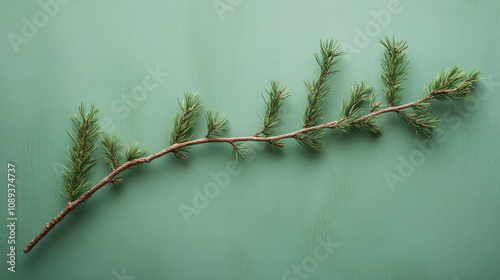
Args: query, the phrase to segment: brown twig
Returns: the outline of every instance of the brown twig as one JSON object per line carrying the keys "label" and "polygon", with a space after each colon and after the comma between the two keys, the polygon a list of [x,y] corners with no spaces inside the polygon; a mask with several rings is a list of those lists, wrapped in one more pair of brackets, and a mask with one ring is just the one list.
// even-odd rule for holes
{"label": "brown twig", "polygon": [[[325,65],[327,66],[323,69],[319,79],[317,87],[315,90],[314,96],[315,94],[316,96],[319,92],[323,84],[328,73],[328,65],[329,65],[331,61],[334,56],[334,50],[330,50],[330,52],[327,61]],[[311,113],[311,111],[309,111],[308,115],[307,115],[303,126],[304,128],[308,127],[310,119]],[[316,97],[313,101],[313,102],[310,107],[313,108],[317,100]]]}
{"label": "brown twig", "polygon": [[[71,211],[91,197],[94,193],[105,185],[114,182],[113,178],[125,170],[142,163],[148,163],[157,158],[169,153],[174,152],[180,148],[213,142],[224,142],[229,143],[234,146],[234,142],[270,142],[290,138],[298,138],[298,135],[306,132],[336,127],[340,120],[334,121],[310,127],[300,129],[296,131],[285,134],[275,136],[263,137],[255,136],[255,134],[251,136],[223,138],[224,137],[214,138],[202,138],[189,141],[182,143],[176,143],[165,149],[145,157],[129,161],[118,167],[98,183],[92,187],[76,200],[68,202],[65,208],[54,218],[47,223],[39,234],[34,237],[24,249],[23,251],[27,253],[51,230]],[[360,122],[375,116],[390,112],[397,112],[432,98],[432,94],[419,100],[399,106],[391,107],[372,112],[360,118],[349,120],[349,123],[355,123]]]}

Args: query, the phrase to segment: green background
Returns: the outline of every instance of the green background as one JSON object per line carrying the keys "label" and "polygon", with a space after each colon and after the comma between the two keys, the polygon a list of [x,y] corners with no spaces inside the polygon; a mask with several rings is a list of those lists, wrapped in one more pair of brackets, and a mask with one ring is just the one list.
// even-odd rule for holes
{"label": "green background", "polygon": [[[37,34],[16,46],[11,43],[12,33],[21,36],[25,22],[43,21],[43,9],[36,1],[1,1],[0,17],[1,158],[5,177],[8,162],[16,163],[17,207],[17,273],[7,272],[7,227],[0,225],[1,279],[24,279],[306,279],[459,279],[500,279],[500,207],[499,144],[499,24],[500,4],[496,1],[475,0],[471,1],[247,1],[231,0],[209,1],[73,1],[58,4],[58,8],[38,30]],[[81,101],[98,106],[103,125],[121,135],[125,145],[137,140],[150,154],[169,146],[166,125],[172,126],[174,115],[179,111],[177,100],[187,91],[200,93],[206,110],[215,109],[229,116],[231,127],[226,136],[250,135],[260,129],[264,105],[261,96],[271,79],[287,85],[294,91],[286,103],[285,123],[280,133],[299,129],[306,96],[303,80],[316,78],[320,72],[313,58],[320,39],[337,38],[351,53],[336,66],[343,70],[334,77],[335,87],[324,108],[326,121],[335,119],[352,82],[364,80],[382,97],[379,60],[384,51],[377,40],[387,35],[408,41],[412,66],[403,99],[408,102],[421,97],[423,86],[443,68],[457,64],[468,70],[477,66],[485,79],[473,93],[473,101],[433,103],[435,115],[444,117],[440,133],[430,140],[417,137],[411,127],[400,123],[396,115],[384,115],[384,134],[377,138],[356,133],[335,137],[328,133],[324,153],[309,153],[294,141],[288,140],[285,154],[267,152],[262,145],[253,145],[251,158],[239,162],[239,172],[187,225],[179,209],[180,204],[192,205],[195,192],[214,180],[208,174],[222,172],[231,161],[231,148],[226,144],[211,144],[194,147],[189,161],[178,161],[172,154],[126,172],[125,182],[117,188],[107,185],[60,223],[27,255],[21,250],[67,202],[59,193],[62,184],[61,165],[66,163],[64,150],[71,142],[65,131],[72,126],[69,118]],[[300,277],[285,272],[312,260],[319,238],[337,243],[328,257]],[[139,101],[133,99],[129,106],[124,101],[148,74],[148,67],[169,73]],[[7,181],[0,189],[2,224],[7,224]],[[100,160],[91,178],[94,183],[106,176],[107,166]],[[204,119],[200,121],[194,136],[204,137]],[[390,185],[387,175],[400,176],[397,183]]]}

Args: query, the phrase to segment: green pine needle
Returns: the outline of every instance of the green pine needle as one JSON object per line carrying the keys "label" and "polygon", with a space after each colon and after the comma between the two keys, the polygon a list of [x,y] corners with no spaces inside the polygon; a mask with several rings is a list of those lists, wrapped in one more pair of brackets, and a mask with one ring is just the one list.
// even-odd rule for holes
{"label": "green pine needle", "polygon": [[104,160],[108,165],[111,171],[112,171],[119,167],[122,163],[123,159],[123,155],[118,151],[124,146],[120,142],[121,138],[114,133],[110,135],[106,133],[101,136],[100,141],[105,152],[104,156]]}
{"label": "green pine needle", "polygon": [[415,111],[411,111],[405,110],[407,111],[399,111],[398,114],[401,120],[404,122],[412,124],[418,136],[421,133],[429,137],[437,130],[437,126],[434,124],[440,121],[439,117],[434,117],[430,116],[430,113],[422,111],[421,112]]}
{"label": "green pine needle", "polygon": [[283,100],[290,96],[290,90],[286,87],[280,87],[278,82],[271,81],[271,87],[268,91],[266,88],[267,95],[269,96],[267,100],[263,97],[266,107],[266,113],[264,118],[260,117],[263,121],[263,126],[260,132],[255,135],[261,135],[268,137],[274,134],[277,127],[281,120],[279,113],[284,107]]}
{"label": "green pine needle", "polygon": [[92,185],[87,180],[87,176],[92,170],[97,160],[93,155],[97,148],[96,142],[101,131],[99,131],[100,126],[97,122],[96,114],[100,111],[92,105],[89,111],[86,114],[83,101],[79,107],[79,114],[74,114],[71,118],[74,125],[73,129],[74,135],[67,131],[68,134],[73,141],[73,145],[66,150],[68,155],[67,159],[70,165],[64,167],[63,173],[65,180],[63,190],[60,192],[71,201],[75,199],[89,188]]}
{"label": "green pine needle", "polygon": [[321,57],[316,52],[315,57],[317,62],[321,68],[321,72],[320,77],[312,82],[306,81],[305,83],[308,93],[306,109],[303,118],[303,127],[305,128],[314,126],[323,118],[322,106],[328,95],[332,86],[329,82],[330,78],[338,71],[333,70],[334,65],[340,61],[341,57],[346,54],[335,40],[330,40],[325,42],[320,41]]}
{"label": "green pine needle", "polygon": [[[103,151],[104,149],[104,154],[103,159],[108,165],[111,172],[112,172],[122,164],[123,160],[123,156],[119,150],[124,146],[120,142],[121,138],[114,133],[110,135],[106,133],[99,139],[102,145]],[[122,175],[117,175],[111,180],[116,186],[121,181]]]}
{"label": "green pine needle", "polygon": [[211,110],[206,113],[207,131],[206,138],[214,138],[221,137],[221,135],[223,131],[228,129],[228,120],[226,116],[213,111],[214,110]]}
{"label": "green pine needle", "polygon": [[335,125],[330,127],[329,127],[331,132],[335,135],[347,133],[347,135],[350,131],[350,123],[348,119],[339,119]]}
{"label": "green pine needle", "polygon": [[339,118],[351,119],[355,119],[360,117],[363,113],[363,111],[360,107],[361,102],[369,99],[369,94],[373,87],[367,87],[364,81],[360,83],[355,83],[351,86],[350,90],[351,96],[347,103],[344,101],[341,108],[341,113]]}
{"label": "green pine needle", "polygon": [[[174,120],[174,126],[172,131],[169,130],[171,135],[170,140],[171,145],[190,141],[192,138],[193,130],[195,126],[201,111],[202,105],[198,95],[194,93],[185,93],[185,99],[181,102],[179,99],[179,104],[181,108],[182,112],[177,114]],[[186,159],[189,152],[189,148],[185,147],[184,148],[180,148],[175,151],[174,152],[177,157],[182,159]]]}
{"label": "green pine needle", "polygon": [[409,66],[409,60],[406,56],[405,50],[408,48],[405,41],[395,41],[394,36],[391,41],[387,36],[385,39],[379,41],[385,49],[384,57],[381,61],[382,73],[381,78],[385,87],[384,92],[385,96],[389,103],[389,106],[396,106],[401,105],[402,99],[398,93],[405,88],[401,84],[407,77]]}
{"label": "green pine needle", "polygon": [[238,157],[240,157],[245,160],[245,156],[249,154],[248,150],[248,146],[246,145],[242,142],[230,142],[233,148],[232,155],[233,159],[238,160]]}
{"label": "green pine needle", "polygon": [[[333,70],[334,65],[340,61],[342,56],[346,54],[342,49],[338,41],[330,40],[325,42],[320,41],[320,55],[316,53],[315,58],[321,69],[320,77],[312,82],[306,81],[305,84],[308,92],[306,108],[303,117],[303,127],[306,128],[314,126],[323,118],[322,105],[326,99],[332,87],[332,86],[329,82],[330,78],[339,70]],[[310,131],[310,132],[298,134],[295,138],[301,145],[315,151],[319,151],[323,149],[324,133],[320,131]]]}
{"label": "green pine needle", "polygon": [[272,150],[275,150],[282,151],[285,145],[285,142],[281,139],[279,140],[274,140],[269,142],[268,141],[269,145],[268,147]]}
{"label": "green pine needle", "polygon": [[437,74],[436,78],[426,85],[424,92],[425,95],[438,100],[452,100],[469,99],[469,95],[474,83],[479,81],[479,71],[475,69],[471,70],[469,74],[456,65],[451,68],[446,70],[442,69],[441,73]]}
{"label": "green pine needle", "polygon": [[376,108],[380,106],[380,102],[375,103],[376,94],[374,93],[370,94],[373,88],[365,85],[365,81],[360,83],[355,83],[351,86],[350,91],[351,95],[349,100],[342,105],[338,123],[330,130],[335,133],[343,132],[345,133],[349,133],[349,129],[351,125],[359,131],[363,133],[378,135],[382,134],[381,124],[377,117],[372,117],[359,121],[355,121],[363,115],[363,110],[360,106],[363,101],[368,100],[370,101],[369,107],[372,113]]}
{"label": "green pine needle", "polygon": [[383,132],[381,128],[381,121],[377,118],[367,118],[367,119],[357,122],[353,122],[352,125],[359,131],[363,133],[371,134],[376,135],[381,135]]}
{"label": "green pine needle", "polygon": [[[469,99],[469,94],[474,84],[480,80],[478,70],[474,69],[467,73],[458,66],[454,66],[446,70],[443,69],[436,77],[436,78],[427,84],[424,90],[424,95],[427,97],[426,100],[435,99],[443,101],[446,100],[454,100]],[[431,108],[431,104],[425,100],[411,106],[411,110],[407,110],[399,111],[398,114],[402,121],[412,124],[418,134],[421,133],[429,137],[437,130],[436,123],[440,121],[440,119],[430,115],[429,110]]]}
{"label": "green pine needle", "polygon": [[142,157],[145,155],[146,151],[139,148],[138,147],[138,142],[135,142],[131,144],[126,150],[125,156],[127,161],[131,161]]}
{"label": "green pine needle", "polygon": [[294,138],[303,146],[313,151],[322,151],[324,147],[324,141],[325,137],[324,136],[324,132],[320,130],[312,130],[314,131],[304,132],[306,133],[301,133]]}
{"label": "green pine needle", "polygon": [[369,98],[369,103],[370,113],[371,113],[378,110],[380,108],[381,104],[381,102],[378,102],[376,101],[377,93],[372,93]]}

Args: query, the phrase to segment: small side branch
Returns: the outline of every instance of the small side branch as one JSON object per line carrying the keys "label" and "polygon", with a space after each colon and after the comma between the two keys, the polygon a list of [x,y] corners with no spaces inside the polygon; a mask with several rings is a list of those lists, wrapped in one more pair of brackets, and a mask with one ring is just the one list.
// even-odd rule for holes
{"label": "small side branch", "polygon": [[[220,142],[230,143],[235,148],[237,142],[266,142],[271,143],[275,141],[291,138],[299,139],[298,135],[303,133],[325,129],[334,127],[338,124],[339,120],[334,121],[311,127],[301,129],[290,133],[266,137],[261,137],[253,135],[244,137],[218,138],[202,138],[193,140],[186,142],[174,144],[163,150],[146,157],[139,158],[125,163],[114,170],[107,176],[98,183],[92,187],[76,200],[68,203],[66,207],[54,218],[45,225],[40,233],[33,238],[29,244],[22,250],[27,253],[70,212],[91,197],[94,193],[105,185],[114,182],[114,178],[122,172],[136,165],[144,163],[148,163],[157,158],[186,147],[207,143]],[[402,105],[394,107],[390,107],[373,112],[349,122],[361,122],[375,116],[390,112],[396,112],[410,107],[418,103],[423,102],[431,98],[431,96],[427,96],[422,99]]]}

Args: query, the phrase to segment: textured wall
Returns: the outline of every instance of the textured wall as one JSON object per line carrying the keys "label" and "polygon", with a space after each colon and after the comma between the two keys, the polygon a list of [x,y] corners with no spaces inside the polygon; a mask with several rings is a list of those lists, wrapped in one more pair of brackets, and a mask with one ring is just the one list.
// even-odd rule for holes
{"label": "textured wall", "polygon": [[[336,1],[246,1],[240,0],[196,1],[48,1],[25,3],[2,0],[0,12],[0,92],[2,99],[0,106],[0,156],[7,172],[7,162],[15,162],[17,194],[16,273],[7,272],[7,228],[0,225],[1,273],[9,279],[479,279],[500,278],[500,225],[499,126],[500,110],[499,22],[500,4],[496,1],[412,1],[408,0]],[[404,95],[405,102],[421,98],[423,86],[443,68],[457,64],[467,69],[479,67],[485,80],[474,92],[473,101],[435,103],[435,114],[444,118],[434,139],[418,138],[411,127],[400,123],[396,115],[384,115],[384,134],[377,138],[356,134],[334,137],[328,134],[324,153],[309,153],[294,141],[288,141],[285,154],[267,152],[262,145],[254,145],[248,161],[239,161],[239,167],[231,166],[231,150],[228,144],[212,144],[195,147],[189,161],[180,161],[170,155],[127,172],[121,187],[106,186],[59,224],[28,256],[20,250],[67,203],[59,193],[66,148],[69,144],[70,117],[81,101],[101,108],[102,125],[122,135],[124,144],[136,141],[151,154],[168,146],[168,133],[164,124],[172,126],[174,115],[179,111],[176,99],[187,91],[200,93],[206,109],[213,108],[228,115],[231,128],[227,136],[247,136],[259,130],[264,109],[261,95],[272,79],[287,85],[294,91],[286,103],[283,132],[299,129],[306,96],[303,80],[316,78],[319,71],[312,54],[318,50],[319,39],[336,38],[352,53],[337,65],[343,70],[334,77],[335,87],[325,106],[325,120],[336,119],[351,82],[364,80],[382,96],[379,60],[384,51],[377,40],[387,35],[408,41],[412,67]],[[227,178],[227,185],[207,200],[198,197],[208,183]],[[7,223],[7,182],[0,188],[1,218]],[[100,161],[91,179],[95,183],[106,175],[106,166]],[[196,214],[184,218],[179,210],[181,206],[198,207]],[[204,137],[204,125],[199,125],[195,136]]]}

